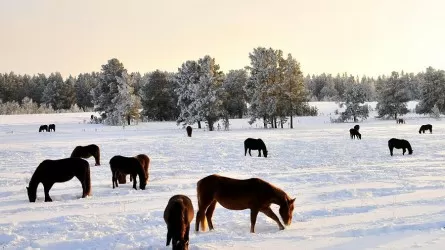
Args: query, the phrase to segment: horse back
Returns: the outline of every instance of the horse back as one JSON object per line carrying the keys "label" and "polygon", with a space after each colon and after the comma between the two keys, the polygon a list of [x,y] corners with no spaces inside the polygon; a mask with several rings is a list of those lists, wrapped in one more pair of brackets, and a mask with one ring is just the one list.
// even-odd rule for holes
{"label": "horse back", "polygon": [[71,179],[77,175],[81,175],[85,173],[85,171],[89,171],[89,164],[87,161],[80,158],[64,158],[66,159],[52,160],[45,160],[41,162],[36,170],[35,174],[37,174],[42,182],[47,181],[59,182],[63,182],[67,181]]}
{"label": "horse back", "polygon": [[134,157],[128,157],[117,155],[111,158],[109,163],[112,171],[118,171],[124,174],[127,174],[138,173],[140,168],[142,167],[139,161]]}
{"label": "horse back", "polygon": [[258,178],[244,179],[234,179],[227,177],[216,175],[211,175],[201,179],[198,183],[198,196],[204,195],[208,199],[210,195],[219,202],[224,207],[234,210],[241,210],[253,207],[269,206],[278,194],[276,188],[270,184]]}
{"label": "horse back", "polygon": [[188,197],[184,195],[175,195],[170,198],[166,207],[164,211],[164,219],[166,223],[168,223],[171,215],[173,213],[179,214],[183,216],[183,218],[186,218],[186,222],[189,223],[193,220],[194,216],[194,210],[192,202],[189,197]]}
{"label": "horse back", "polygon": [[247,138],[244,142],[244,144],[245,148],[249,148],[255,150],[261,149],[265,149],[265,144],[262,139]]}

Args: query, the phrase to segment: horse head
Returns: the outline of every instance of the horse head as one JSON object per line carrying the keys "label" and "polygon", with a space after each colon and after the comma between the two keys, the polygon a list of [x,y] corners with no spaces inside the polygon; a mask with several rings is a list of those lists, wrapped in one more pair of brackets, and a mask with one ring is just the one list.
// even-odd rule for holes
{"label": "horse head", "polygon": [[30,187],[26,187],[28,196],[30,202],[35,202],[36,200],[36,192],[32,192],[29,188]]}
{"label": "horse head", "polygon": [[292,214],[294,209],[294,205],[295,197],[294,199],[290,199],[287,197],[286,196],[284,204],[281,204],[279,209],[279,213],[283,221],[286,226],[290,225],[292,221]]}
{"label": "horse head", "polygon": [[265,148],[263,151],[263,154],[266,159],[267,158],[268,152]]}
{"label": "horse head", "polygon": [[189,240],[181,239],[178,240],[174,242],[173,241],[172,248],[174,250],[188,250],[189,248]]}

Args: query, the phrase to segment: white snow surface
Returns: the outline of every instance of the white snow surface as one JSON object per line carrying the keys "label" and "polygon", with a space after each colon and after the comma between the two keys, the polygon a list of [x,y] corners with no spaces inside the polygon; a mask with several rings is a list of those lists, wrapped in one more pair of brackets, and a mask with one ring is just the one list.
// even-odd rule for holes
{"label": "white snow surface", "polygon": [[[196,181],[213,173],[236,178],[259,177],[281,188],[291,197],[296,198],[292,224],[284,230],[279,230],[277,224],[263,214],[259,214],[254,233],[250,233],[250,210],[232,211],[217,205],[213,218],[215,230],[195,233],[195,218],[191,224],[189,249],[445,249],[445,121],[411,114],[405,115],[406,124],[396,124],[394,120],[379,120],[372,117],[360,123],[362,140],[351,140],[348,131],[354,123],[329,123],[329,117],[337,108],[336,103],[311,103],[320,107],[321,117],[295,117],[295,128],[263,129],[260,123],[249,125],[247,119],[231,120],[231,129],[227,131],[207,131],[194,125],[193,136],[188,138],[184,129],[173,122],[150,122],[124,127],[114,127],[85,123],[92,113],[83,113],[0,116],[0,249],[171,249],[165,246],[167,228],[163,218],[163,212],[169,198],[176,194],[185,194],[192,199],[197,214]],[[101,166],[95,167],[93,158],[89,158],[92,182],[92,196],[81,198],[81,184],[76,178],[64,183],[56,183],[49,192],[54,202],[44,202],[43,186],[39,185],[36,203],[29,203],[25,188],[38,164],[45,159],[68,158],[76,145],[98,144],[101,149]],[[143,153],[151,158],[149,183],[146,190],[133,190],[130,181],[113,190],[109,160],[114,155],[134,156]],[[269,157],[257,157],[257,151],[252,151],[252,156],[244,156],[243,142],[247,137],[262,138],[268,147]],[[408,139],[415,153],[402,156],[402,150],[395,149],[394,156],[390,157],[387,142],[391,137]],[[56,123],[56,133],[38,132],[39,124]],[[433,123],[433,133],[418,134],[419,125]],[[278,206],[272,204],[272,208],[278,216]]]}

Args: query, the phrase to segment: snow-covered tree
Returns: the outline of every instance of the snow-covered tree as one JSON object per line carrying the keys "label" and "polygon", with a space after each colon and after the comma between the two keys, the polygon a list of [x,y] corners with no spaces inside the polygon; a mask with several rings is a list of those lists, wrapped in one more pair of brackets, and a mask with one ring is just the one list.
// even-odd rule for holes
{"label": "snow-covered tree", "polygon": [[345,107],[345,111],[341,113],[340,120],[345,121],[352,119],[354,123],[357,122],[359,118],[363,119],[367,119],[369,115],[369,106],[364,104],[368,97],[367,91],[364,85],[358,84],[352,84],[347,87],[345,94],[345,102],[340,103],[340,107]]}
{"label": "snow-covered tree", "polygon": [[425,73],[421,75],[423,83],[421,87],[420,100],[419,104],[416,108],[416,112],[422,114],[429,114],[435,105],[441,113],[445,113],[445,71],[441,70],[436,70],[431,67],[427,68]]}
{"label": "snow-covered tree", "polygon": [[408,113],[409,109],[408,111],[406,104],[410,99],[410,94],[409,89],[407,84],[404,84],[403,80],[399,77],[399,73],[394,71],[389,78],[385,78],[379,77],[376,84],[377,98],[378,102],[376,108],[378,112],[379,117],[393,117],[397,120],[398,115],[402,115]]}
{"label": "snow-covered tree", "polygon": [[243,88],[248,78],[247,70],[241,69],[238,70],[230,70],[227,74],[225,78],[223,83],[223,87],[224,91],[223,90],[224,97],[223,106],[228,118],[242,118],[243,114],[247,113],[246,96],[245,92]]}
{"label": "snow-covered tree", "polygon": [[139,94],[141,96],[143,109],[143,115],[149,119],[164,121],[175,120],[178,118],[180,110],[177,105],[178,98],[174,90],[177,84],[174,78],[174,74],[157,70],[156,71],[146,74],[142,77],[142,85]]}
{"label": "snow-covered tree", "polygon": [[276,84],[279,80],[280,74],[278,66],[279,62],[282,57],[282,52],[271,48],[267,49],[262,47],[258,47],[251,53],[248,54],[251,61],[249,66],[245,68],[249,70],[250,75],[244,87],[248,99],[249,107],[248,111],[251,118],[249,122],[251,125],[257,119],[263,119],[265,129],[268,123],[273,124],[274,119],[276,114],[276,110],[278,101],[277,97],[277,93],[280,89],[278,84]]}
{"label": "snow-covered tree", "polygon": [[200,119],[195,109],[192,109],[192,105],[196,98],[196,90],[200,80],[200,66],[196,61],[188,60],[178,69],[178,73],[174,76],[177,83],[177,85],[174,91],[178,97],[178,104],[180,111],[179,115],[177,119],[177,123],[191,124],[198,123],[198,128],[201,128]]}
{"label": "snow-covered tree", "polygon": [[113,107],[113,111],[108,113],[104,123],[111,125],[125,125],[126,122],[129,126],[131,118],[139,118],[139,110],[141,106],[140,98],[134,94],[133,83],[132,76],[125,71],[124,71],[121,76],[116,76],[118,92],[116,93],[111,101]]}

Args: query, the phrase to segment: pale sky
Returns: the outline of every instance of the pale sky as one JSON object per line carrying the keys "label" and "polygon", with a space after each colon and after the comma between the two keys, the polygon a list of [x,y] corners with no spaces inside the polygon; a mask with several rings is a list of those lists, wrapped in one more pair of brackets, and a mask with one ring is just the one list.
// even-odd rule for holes
{"label": "pale sky", "polygon": [[441,0],[225,0],[217,1],[203,0],[0,0],[0,73],[13,71],[18,74],[29,74],[59,72],[65,77],[93,71],[100,71],[102,65],[112,58],[118,58],[129,72],[147,73],[157,69],[174,72],[187,60],[196,60],[208,54],[216,59],[224,72],[250,65],[249,54],[258,46],[282,50],[286,56],[289,52],[300,62],[303,74],[336,73],[347,72],[354,75],[376,76],[380,74],[389,74],[393,71],[420,72],[429,66],[445,70],[445,1]]}

